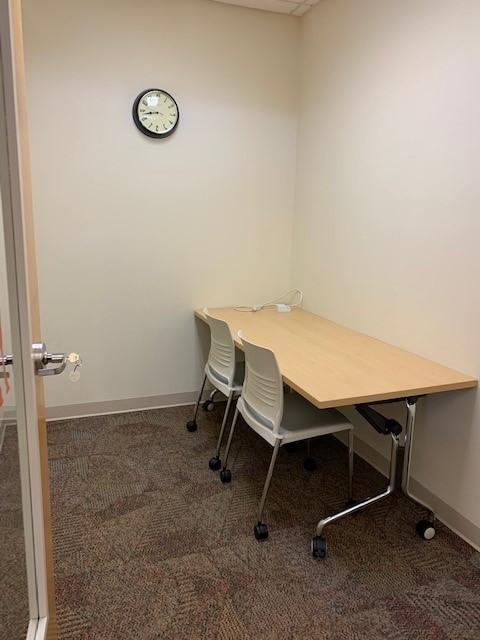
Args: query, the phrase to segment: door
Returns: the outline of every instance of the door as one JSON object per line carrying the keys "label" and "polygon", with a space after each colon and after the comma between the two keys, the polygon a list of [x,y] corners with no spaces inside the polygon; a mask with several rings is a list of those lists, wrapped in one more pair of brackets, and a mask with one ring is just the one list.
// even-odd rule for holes
{"label": "door", "polygon": [[0,568],[0,640],[57,638],[55,607],[46,429],[44,410],[43,377],[51,361],[58,362],[57,371],[64,370],[66,362],[65,357],[46,354],[41,344],[32,208],[29,147],[27,129],[26,96],[20,0],[0,0],[0,179],[3,231],[0,237],[0,268],[3,272],[0,282],[0,310],[3,327],[0,360],[1,407],[0,438],[2,445],[0,456],[0,494],[4,492],[2,503],[7,509],[0,508]]}

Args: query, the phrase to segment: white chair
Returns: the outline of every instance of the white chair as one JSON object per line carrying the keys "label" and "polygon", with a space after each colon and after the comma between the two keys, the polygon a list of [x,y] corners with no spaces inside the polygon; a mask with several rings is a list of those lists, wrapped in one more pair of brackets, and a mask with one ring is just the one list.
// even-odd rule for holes
{"label": "white chair", "polygon": [[284,394],[282,376],[274,353],[269,349],[250,342],[239,332],[245,352],[245,379],[241,396],[238,401],[225,453],[224,465],[220,475],[222,482],[231,482],[231,473],[227,466],[232,440],[239,412],[250,427],[273,447],[272,457],[259,506],[257,523],[254,528],[254,533],[257,540],[267,539],[268,535],[267,525],[262,521],[263,511],[279,449],[282,445],[319,436],[347,431],[349,456],[348,501],[352,501],[353,459],[353,426],[344,416],[334,409],[319,410],[298,394]]}
{"label": "white chair", "polygon": [[196,405],[193,419],[187,422],[187,431],[194,432],[198,429],[196,420],[206,381],[209,380],[213,387],[227,397],[227,403],[217,443],[215,456],[210,459],[209,464],[210,469],[217,470],[221,467],[220,453],[225,429],[231,405],[234,398],[239,396],[241,392],[244,378],[244,362],[235,362],[235,345],[228,325],[225,321],[215,318],[208,313],[208,309],[204,308],[204,312],[211,332],[211,345],[207,362],[205,366],[205,374]]}

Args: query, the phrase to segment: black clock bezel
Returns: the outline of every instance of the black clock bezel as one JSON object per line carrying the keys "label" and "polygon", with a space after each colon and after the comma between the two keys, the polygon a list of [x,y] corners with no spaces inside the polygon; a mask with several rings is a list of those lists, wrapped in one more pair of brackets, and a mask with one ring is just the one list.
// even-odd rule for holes
{"label": "black clock bezel", "polygon": [[[150,138],[159,139],[166,138],[173,134],[178,126],[180,119],[180,113],[178,105],[173,96],[168,92],[159,88],[149,88],[151,89],[144,90],[138,95],[134,102],[132,110],[133,119],[136,126],[139,131]],[[153,91],[161,92],[166,95],[172,100],[176,107],[178,116],[175,124],[172,129],[166,132],[156,133],[149,130],[141,123],[138,113],[138,107],[140,102],[144,96]]]}

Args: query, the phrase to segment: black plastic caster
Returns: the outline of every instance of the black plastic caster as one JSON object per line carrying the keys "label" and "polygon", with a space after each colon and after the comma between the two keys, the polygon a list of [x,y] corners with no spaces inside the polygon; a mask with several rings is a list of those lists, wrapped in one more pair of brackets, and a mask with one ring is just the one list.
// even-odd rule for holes
{"label": "black plastic caster", "polygon": [[188,431],[193,433],[193,432],[197,431],[197,424],[195,420],[191,420],[186,423],[186,427]]}
{"label": "black plastic caster", "polygon": [[217,456],[213,457],[209,460],[209,468],[213,471],[217,471],[220,469],[221,465],[221,460],[220,460]]}
{"label": "black plastic caster", "polygon": [[220,476],[221,482],[225,484],[226,483],[230,483],[231,481],[231,471],[228,469],[222,469]]}
{"label": "black plastic caster", "polygon": [[321,536],[313,536],[311,543],[311,551],[314,558],[325,559],[327,552],[327,543],[326,539],[323,535]]}
{"label": "black plastic caster", "polygon": [[202,406],[204,410],[208,412],[212,412],[215,408],[215,406],[214,402],[210,400],[206,400],[203,404]]}
{"label": "black plastic caster", "polygon": [[305,458],[303,465],[305,470],[308,471],[315,471],[317,468],[317,464],[314,458],[308,457],[309,458]]}
{"label": "black plastic caster", "polygon": [[418,535],[422,538],[426,540],[430,540],[434,538],[436,533],[434,526],[431,521],[425,520],[420,520],[416,526],[416,531]]}
{"label": "black plastic caster", "polygon": [[268,528],[266,524],[259,522],[254,527],[254,534],[256,539],[259,540],[264,540],[268,538]]}

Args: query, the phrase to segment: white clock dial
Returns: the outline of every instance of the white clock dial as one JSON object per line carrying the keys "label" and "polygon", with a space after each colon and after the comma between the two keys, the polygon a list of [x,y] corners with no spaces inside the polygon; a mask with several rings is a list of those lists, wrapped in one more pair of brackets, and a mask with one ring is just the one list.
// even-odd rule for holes
{"label": "white clock dial", "polygon": [[139,128],[152,137],[165,137],[172,133],[178,124],[179,114],[178,106],[172,96],[163,90],[152,89],[140,95],[136,103],[136,123]]}

